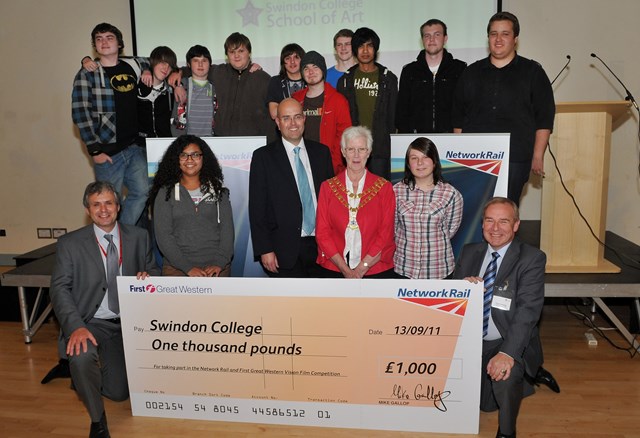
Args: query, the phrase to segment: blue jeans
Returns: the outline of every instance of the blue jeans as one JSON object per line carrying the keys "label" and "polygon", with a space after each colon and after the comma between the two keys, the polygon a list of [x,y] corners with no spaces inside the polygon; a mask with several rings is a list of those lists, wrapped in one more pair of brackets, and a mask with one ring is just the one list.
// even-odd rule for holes
{"label": "blue jeans", "polygon": [[119,220],[124,224],[135,225],[143,211],[148,197],[149,185],[146,155],[145,149],[135,144],[133,144],[122,151],[112,156],[112,163],[107,162],[100,164],[94,163],[94,169],[96,180],[103,181],[107,181],[113,184],[118,192],[122,195],[123,183],[127,190],[127,195],[121,206],[120,216]]}

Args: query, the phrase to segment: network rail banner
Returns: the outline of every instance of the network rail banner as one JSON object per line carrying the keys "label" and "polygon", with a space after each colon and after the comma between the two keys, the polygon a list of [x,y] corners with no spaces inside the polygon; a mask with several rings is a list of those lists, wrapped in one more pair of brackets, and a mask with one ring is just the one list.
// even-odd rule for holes
{"label": "network rail banner", "polygon": [[161,277],[138,280],[134,277],[118,277],[124,343],[133,415],[208,420],[349,428],[478,434],[481,344],[482,286],[459,280],[386,280],[215,278]]}

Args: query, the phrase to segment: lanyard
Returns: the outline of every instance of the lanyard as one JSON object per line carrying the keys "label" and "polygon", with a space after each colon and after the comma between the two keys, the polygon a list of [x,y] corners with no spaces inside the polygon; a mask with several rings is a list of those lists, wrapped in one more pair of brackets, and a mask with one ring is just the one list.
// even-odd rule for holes
{"label": "lanyard", "polygon": [[[119,241],[119,267],[123,266],[122,265],[122,239],[120,236]],[[105,259],[107,258],[107,253],[98,240],[96,236],[96,240],[103,255],[104,255]],[[121,236],[119,223],[118,225],[119,235]]]}

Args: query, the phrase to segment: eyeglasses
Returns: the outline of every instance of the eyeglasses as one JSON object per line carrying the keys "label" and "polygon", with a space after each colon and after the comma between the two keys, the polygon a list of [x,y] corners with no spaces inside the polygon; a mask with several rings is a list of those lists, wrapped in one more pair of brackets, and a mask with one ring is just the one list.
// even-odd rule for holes
{"label": "eyeglasses", "polygon": [[179,157],[180,161],[186,161],[190,158],[194,161],[198,161],[203,158],[201,157],[204,155],[200,152],[198,152],[188,153],[183,152],[179,154]]}
{"label": "eyeglasses", "polygon": [[356,153],[360,155],[364,155],[368,153],[369,152],[368,148],[364,147],[354,148],[356,147],[349,147],[345,148],[346,155],[355,155]]}

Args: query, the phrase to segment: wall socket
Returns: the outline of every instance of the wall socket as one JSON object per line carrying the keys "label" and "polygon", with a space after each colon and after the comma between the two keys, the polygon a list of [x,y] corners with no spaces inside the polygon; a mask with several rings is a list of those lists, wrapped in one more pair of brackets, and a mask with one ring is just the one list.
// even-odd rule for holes
{"label": "wall socket", "polygon": [[37,235],[39,239],[51,239],[52,237],[52,229],[50,228],[37,228]]}
{"label": "wall socket", "polygon": [[68,232],[66,228],[52,228],[52,234],[53,238],[57,239]]}
{"label": "wall socket", "polygon": [[6,237],[6,230],[4,229],[0,229],[0,237]]}

